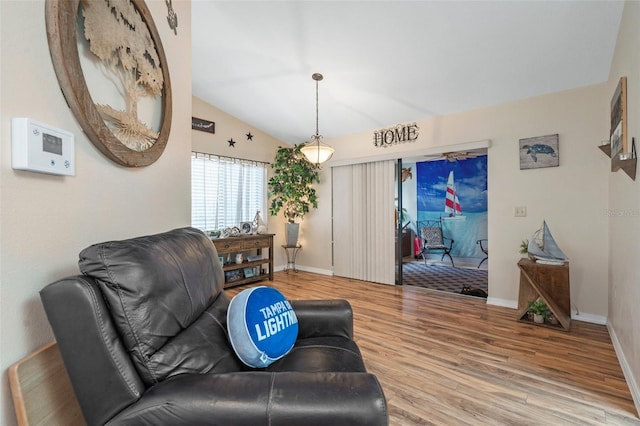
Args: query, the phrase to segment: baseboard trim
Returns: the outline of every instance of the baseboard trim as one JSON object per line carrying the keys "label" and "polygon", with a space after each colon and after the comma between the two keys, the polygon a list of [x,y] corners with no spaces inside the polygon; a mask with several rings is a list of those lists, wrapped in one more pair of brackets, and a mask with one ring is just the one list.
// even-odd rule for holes
{"label": "baseboard trim", "polygon": [[[309,267],[302,265],[296,265],[296,270],[298,271],[302,271],[316,273],[318,274],[331,276],[333,275],[333,271],[324,269]],[[285,265],[280,265],[282,266],[278,266],[274,267],[274,272],[285,271],[286,267]]]}
{"label": "baseboard trim", "polygon": [[614,329],[608,321],[606,324],[615,351],[633,400],[637,411],[636,415],[640,415],[640,388],[635,380],[630,367],[627,361],[621,346]]}
{"label": "baseboard trim", "polygon": [[602,325],[607,325],[607,317],[604,316],[585,313],[578,314],[574,309],[571,316],[572,320],[582,321]]}
{"label": "baseboard trim", "polygon": [[305,266],[304,266],[297,267],[298,270],[308,272],[316,273],[318,274],[331,276],[333,275],[333,271],[324,269],[309,267]]}
{"label": "baseboard trim", "polygon": [[487,297],[487,303],[488,305],[492,305],[514,309],[517,309],[518,306],[518,302],[514,300],[503,299],[491,297]]}

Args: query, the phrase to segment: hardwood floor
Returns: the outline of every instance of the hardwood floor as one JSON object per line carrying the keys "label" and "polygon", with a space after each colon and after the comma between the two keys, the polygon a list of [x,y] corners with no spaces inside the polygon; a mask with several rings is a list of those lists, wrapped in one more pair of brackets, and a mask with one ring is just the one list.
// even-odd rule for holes
{"label": "hardwood floor", "polygon": [[[636,411],[605,326],[572,321],[570,333],[515,321],[516,310],[488,305],[481,299],[448,294],[410,286],[388,286],[303,272],[291,273],[277,272],[274,281],[265,283],[281,290],[290,299],[346,298],[354,309],[354,332],[369,371],[377,375],[385,392],[392,426],[431,425],[640,425]],[[232,296],[247,287],[238,287],[226,290]]]}

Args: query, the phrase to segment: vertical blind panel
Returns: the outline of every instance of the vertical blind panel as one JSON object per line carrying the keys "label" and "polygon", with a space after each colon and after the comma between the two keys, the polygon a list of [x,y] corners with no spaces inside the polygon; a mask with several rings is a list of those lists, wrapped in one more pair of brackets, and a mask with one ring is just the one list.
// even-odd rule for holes
{"label": "vertical blind panel", "polygon": [[333,178],[334,266],[334,273],[339,276],[393,285],[395,281],[394,218],[394,161],[385,161],[338,167],[333,168]]}
{"label": "vertical blind panel", "polygon": [[346,277],[351,277],[351,266],[353,263],[353,254],[355,250],[351,236],[351,231],[353,228],[351,209],[351,204],[353,204],[351,167],[350,166],[332,168],[332,212],[334,271],[335,275]]}
{"label": "vertical blind panel", "polygon": [[192,156],[192,226],[202,230],[214,230],[237,226],[242,222],[253,220],[257,211],[266,212],[266,189],[267,171],[265,163],[229,158],[194,152]]}

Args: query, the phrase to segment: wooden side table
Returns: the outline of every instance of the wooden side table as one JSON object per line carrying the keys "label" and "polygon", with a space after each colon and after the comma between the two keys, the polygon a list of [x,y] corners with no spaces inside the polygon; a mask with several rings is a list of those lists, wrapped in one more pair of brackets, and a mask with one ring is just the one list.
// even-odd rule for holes
{"label": "wooden side table", "polygon": [[534,324],[534,322],[528,319],[527,309],[530,302],[535,300],[539,297],[544,301],[552,313],[558,320],[558,325],[552,324],[546,321],[541,325],[568,331],[570,327],[571,315],[569,269],[568,261],[563,265],[547,265],[537,263],[527,258],[523,258],[517,263],[520,270],[520,281],[517,319]]}
{"label": "wooden side table", "polygon": [[[225,274],[225,283],[224,288],[240,285],[263,280],[268,280],[273,281],[273,262],[274,258],[273,245],[273,238],[274,234],[256,234],[254,235],[245,235],[233,237],[213,239],[212,241],[218,254],[223,258],[227,256],[234,256],[238,253],[243,253],[245,258],[243,262],[239,264],[231,263],[223,263],[223,270]],[[256,273],[246,274],[245,269],[252,270],[257,267],[260,273]],[[248,253],[257,253],[257,259],[249,260]],[[268,271],[262,267],[268,264]],[[232,276],[234,280],[229,280]]]}

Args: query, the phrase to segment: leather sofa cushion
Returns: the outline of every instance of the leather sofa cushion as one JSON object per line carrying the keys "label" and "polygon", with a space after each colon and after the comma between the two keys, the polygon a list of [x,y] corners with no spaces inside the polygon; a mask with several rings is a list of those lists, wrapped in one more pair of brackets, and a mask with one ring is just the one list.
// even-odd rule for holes
{"label": "leather sofa cushion", "polygon": [[238,371],[238,362],[226,342],[226,310],[229,299],[222,293],[223,275],[214,245],[205,234],[195,228],[182,228],[164,233],[119,241],[113,241],[93,245],[80,252],[79,266],[82,273],[96,279],[110,310],[114,322],[137,369],[146,385],[151,385],[173,375],[185,372]]}
{"label": "leather sofa cushion", "polygon": [[284,357],[267,367],[267,371],[278,372],[305,372],[318,373],[341,372],[367,372],[359,348],[353,340],[337,336],[325,336],[299,339],[293,349]]}

